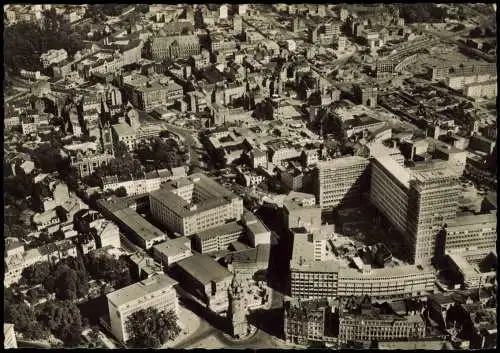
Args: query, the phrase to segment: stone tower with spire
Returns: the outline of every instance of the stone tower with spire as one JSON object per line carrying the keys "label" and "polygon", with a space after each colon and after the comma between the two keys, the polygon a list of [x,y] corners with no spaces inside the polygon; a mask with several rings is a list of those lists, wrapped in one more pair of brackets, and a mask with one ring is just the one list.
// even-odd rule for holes
{"label": "stone tower with spire", "polygon": [[246,304],[244,298],[244,292],[243,287],[241,281],[237,278],[235,273],[233,278],[231,286],[229,289],[229,295],[230,303],[228,317],[231,321],[232,325],[232,333],[233,337],[237,338],[241,338],[246,336],[248,332],[247,311]]}

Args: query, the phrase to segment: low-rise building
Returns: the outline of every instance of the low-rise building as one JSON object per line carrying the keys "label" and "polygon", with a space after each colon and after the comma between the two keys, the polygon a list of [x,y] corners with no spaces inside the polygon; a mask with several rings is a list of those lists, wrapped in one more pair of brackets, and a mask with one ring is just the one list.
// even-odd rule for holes
{"label": "low-rise building", "polygon": [[260,219],[250,212],[246,211],[242,217],[242,222],[246,230],[246,233],[249,244],[253,247],[255,247],[260,244],[270,244],[271,240],[271,233],[263,223]]}
{"label": "low-rise building", "polygon": [[316,199],[313,194],[309,194],[294,192],[290,192],[283,202],[283,210],[285,225],[287,229],[303,227],[310,231],[314,229],[319,229],[321,226],[321,208],[316,207]]}
{"label": "low-rise building", "polygon": [[127,326],[127,320],[132,314],[138,311],[153,308],[159,311],[173,311],[178,318],[178,299],[175,287],[177,282],[165,274],[158,274],[139,282],[131,285],[111,293],[107,294],[110,324],[113,335],[121,342],[127,342],[130,338],[130,333]]}
{"label": "low-rise building", "polygon": [[202,253],[214,252],[224,250],[233,242],[241,238],[245,233],[245,228],[237,222],[231,222],[196,233],[193,237],[194,243],[194,249],[199,252]]}
{"label": "low-rise building", "polygon": [[55,50],[51,49],[40,56],[40,60],[44,68],[48,68],[51,64],[58,63],[67,59],[68,55],[66,50],[64,49]]}
{"label": "low-rise building", "polygon": [[[41,247],[29,250],[25,250],[23,245],[17,242],[13,244],[7,243],[5,248],[11,249],[11,255],[5,256],[5,269],[4,286],[8,287],[12,284],[17,282],[21,279],[23,270],[28,267],[38,262],[42,262],[47,261],[55,263],[62,259],[70,256],[75,257],[77,256],[76,246],[69,240],[62,240],[57,242],[41,246]],[[15,254],[12,254],[13,250],[15,250]]]}
{"label": "low-rise building", "polygon": [[198,36],[192,34],[188,35],[168,36],[162,36],[160,30],[160,35],[156,37],[151,37],[146,45],[150,55],[153,60],[162,59],[171,59],[184,58],[200,54],[201,50]]}
{"label": "low-rise building", "polygon": [[153,246],[153,257],[159,262],[167,266],[194,255],[192,254],[190,243],[192,241],[186,237],[181,237],[174,239],[169,239],[166,241]]}
{"label": "low-rise building", "polygon": [[160,171],[155,171],[148,173],[144,173],[143,178],[135,178],[131,180],[124,181],[120,181],[117,176],[110,176],[101,178],[101,186],[104,191],[109,190],[114,191],[121,187],[125,188],[127,195],[135,195],[147,193],[160,189],[160,184],[167,181],[172,177],[171,173],[167,170],[162,170]]}
{"label": "low-rise building", "polygon": [[113,213],[114,218],[118,223],[120,227],[125,233],[129,237],[133,238],[136,243],[144,249],[150,249],[155,244],[162,242],[166,240],[166,234],[150,223],[143,217],[131,208],[124,208]]}
{"label": "low-rise building", "polygon": [[496,213],[473,215],[475,214],[466,215],[458,215],[456,220],[448,225],[445,230],[444,249],[447,254],[460,254],[467,258],[471,254],[476,255],[479,261],[486,257],[490,251],[496,248],[497,234],[497,220]]}
{"label": "low-rise building", "polygon": [[181,285],[184,289],[195,296],[203,302],[208,308],[216,313],[225,313],[228,309],[229,303],[228,292],[233,276],[227,269],[219,264],[209,256],[200,254],[195,255],[177,262],[175,267],[175,271],[182,280]]}
{"label": "low-rise building", "polygon": [[308,345],[314,342],[325,342],[325,336],[331,335],[331,322],[333,309],[325,298],[320,299],[308,300],[302,300],[292,299],[284,302],[284,326],[285,340],[295,344]]}
{"label": "low-rise building", "polygon": [[341,313],[339,320],[339,335],[338,337],[339,343],[351,343],[355,342],[359,343],[366,342],[390,340],[401,338],[410,339],[417,339],[425,337],[425,322],[419,315],[415,315],[404,317],[393,315],[380,314],[377,309],[373,307],[369,309],[364,309],[359,313]]}

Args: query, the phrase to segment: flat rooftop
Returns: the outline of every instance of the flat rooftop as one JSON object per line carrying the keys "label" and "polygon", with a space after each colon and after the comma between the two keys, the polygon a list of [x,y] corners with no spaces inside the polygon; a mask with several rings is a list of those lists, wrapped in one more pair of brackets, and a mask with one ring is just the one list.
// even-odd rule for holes
{"label": "flat rooftop", "polygon": [[108,301],[118,307],[122,306],[126,304],[162,290],[168,289],[179,283],[174,280],[165,274],[157,274],[140,282],[135,283],[111,293],[107,294]]}
{"label": "flat rooftop", "polygon": [[230,222],[225,224],[205,230],[198,233],[195,235],[202,240],[206,240],[225,235],[230,234],[239,233],[243,234],[245,230],[243,226],[237,222]]}
{"label": "flat rooftop", "polygon": [[153,240],[157,238],[165,235],[162,231],[153,225],[131,208],[124,208],[113,213],[119,220],[122,223],[132,230],[137,236],[142,238],[145,240]]}
{"label": "flat rooftop", "polygon": [[455,222],[447,224],[450,227],[463,227],[468,225],[491,224],[496,224],[497,220],[497,217],[495,213],[490,213],[486,214],[472,214],[460,215],[456,218]]}
{"label": "flat rooftop", "polygon": [[191,250],[189,245],[190,241],[188,238],[184,237],[173,239],[168,239],[167,241],[154,245],[153,249],[167,256],[174,256],[187,251]]}
{"label": "flat rooftop", "polygon": [[318,161],[317,164],[318,168],[323,169],[330,169],[341,168],[359,164],[367,164],[369,163],[368,159],[358,156],[349,156],[345,157],[337,158],[327,161]]}
{"label": "flat rooftop", "polygon": [[195,254],[195,255],[177,262],[177,265],[194,278],[203,284],[207,284],[211,282],[218,282],[232,276],[231,272],[210,257],[206,255],[202,254]]}
{"label": "flat rooftop", "polygon": [[374,156],[376,161],[388,172],[406,188],[409,188],[410,178],[411,180],[411,174],[409,169],[405,168],[399,164],[398,164],[396,160],[391,157],[386,155],[380,156]]}
{"label": "flat rooftop", "polygon": [[[161,184],[161,188],[151,193],[150,196],[156,199],[177,214],[181,216],[188,216],[230,203],[233,199],[238,198],[236,195],[205,175],[197,173],[184,178],[171,181]],[[187,201],[175,193],[176,190],[189,185],[194,185],[195,190],[197,188],[201,189],[203,195],[209,195],[209,196],[197,202],[190,205]]]}

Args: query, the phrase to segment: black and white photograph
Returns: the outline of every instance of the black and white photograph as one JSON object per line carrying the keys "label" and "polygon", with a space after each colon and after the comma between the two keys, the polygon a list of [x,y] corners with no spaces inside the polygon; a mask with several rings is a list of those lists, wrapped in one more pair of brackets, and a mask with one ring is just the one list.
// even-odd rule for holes
{"label": "black and white photograph", "polygon": [[3,5],[4,217],[4,349],[147,349],[300,350],[304,349],[417,350],[480,350],[497,348],[497,11],[495,2],[317,3],[182,3],[178,4],[18,3],[9,1]]}

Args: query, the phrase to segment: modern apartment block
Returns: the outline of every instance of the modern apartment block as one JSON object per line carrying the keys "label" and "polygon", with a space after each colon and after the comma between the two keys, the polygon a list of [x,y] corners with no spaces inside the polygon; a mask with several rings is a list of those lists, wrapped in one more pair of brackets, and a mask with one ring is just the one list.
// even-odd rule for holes
{"label": "modern apartment block", "polygon": [[176,281],[164,274],[157,274],[140,282],[133,284],[111,293],[107,294],[110,323],[111,329],[115,337],[122,342],[127,342],[130,338],[130,334],[127,328],[127,320],[130,315],[140,310],[151,308],[155,308],[159,311],[164,311],[173,310],[178,316],[178,302],[177,293],[175,289]]}
{"label": "modern apartment block", "polygon": [[186,178],[183,178],[162,184],[160,189],[150,194],[150,208],[153,218],[161,223],[172,231],[184,235],[191,235],[223,224],[230,220],[236,220],[240,219],[243,212],[243,200],[211,179],[202,174],[193,174]]}
{"label": "modern apartment block", "polygon": [[369,160],[365,158],[357,156],[351,156],[334,159],[329,161],[319,161],[317,165],[316,192],[317,201],[322,209],[337,207],[342,205],[361,201],[361,195],[368,180],[369,164]]}
{"label": "modern apartment block", "polygon": [[442,166],[434,168],[417,168],[411,169],[402,167],[389,156],[373,158],[370,197],[371,201],[377,208],[403,236],[405,244],[409,252],[408,259],[411,263],[427,264],[436,256],[436,237],[445,225],[455,220],[458,206],[460,189],[457,173]]}

